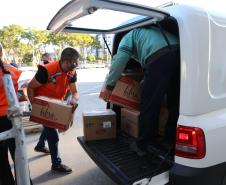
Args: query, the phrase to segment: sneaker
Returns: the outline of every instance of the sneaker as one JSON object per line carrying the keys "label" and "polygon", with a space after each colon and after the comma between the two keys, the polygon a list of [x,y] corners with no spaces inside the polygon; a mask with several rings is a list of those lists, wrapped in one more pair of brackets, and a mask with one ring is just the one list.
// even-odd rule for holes
{"label": "sneaker", "polygon": [[50,152],[48,148],[44,147],[41,147],[37,146],[33,149],[37,152],[41,152],[46,154],[50,154]]}
{"label": "sneaker", "polygon": [[63,164],[60,164],[56,165],[52,165],[51,170],[54,171],[68,173],[68,174],[72,172],[72,169],[67,166]]}

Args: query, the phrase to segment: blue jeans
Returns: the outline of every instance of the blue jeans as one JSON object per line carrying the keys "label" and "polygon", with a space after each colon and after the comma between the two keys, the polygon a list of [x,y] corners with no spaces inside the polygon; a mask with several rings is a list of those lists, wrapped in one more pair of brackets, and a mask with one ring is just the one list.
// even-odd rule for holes
{"label": "blue jeans", "polygon": [[44,129],[44,127],[39,138],[39,140],[37,144],[38,147],[45,147],[45,142],[47,139]]}
{"label": "blue jeans", "polygon": [[169,111],[169,117],[166,128],[166,133],[167,137],[175,137],[177,120],[179,112],[179,81],[180,77],[179,62],[179,55],[173,55],[169,52],[155,61],[147,61],[147,64],[145,68],[143,88],[141,95],[141,99],[140,110],[141,110],[140,117],[140,121],[139,125],[140,133],[137,142],[140,145],[149,143],[152,140],[158,135],[158,130],[159,116],[161,104],[163,100],[164,95],[167,95],[167,100]]}
{"label": "blue jeans", "polygon": [[[56,129],[47,127],[44,126],[43,130],[42,132],[38,143],[37,146],[43,146],[45,145],[44,140],[45,142],[45,137],[48,143],[49,149],[50,151],[52,164],[55,165],[61,164],[61,159],[59,154],[58,147],[59,138],[58,131]],[[41,142],[40,140],[41,138]]]}

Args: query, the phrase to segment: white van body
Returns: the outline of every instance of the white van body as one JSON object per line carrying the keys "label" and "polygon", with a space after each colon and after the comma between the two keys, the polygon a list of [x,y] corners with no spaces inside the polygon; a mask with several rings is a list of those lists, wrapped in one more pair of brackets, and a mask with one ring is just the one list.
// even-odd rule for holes
{"label": "white van body", "polygon": [[209,185],[226,185],[226,148],[225,144],[226,140],[226,50],[226,9],[220,8],[216,6],[208,8],[199,6],[187,5],[180,5],[178,4],[164,7],[157,12],[152,11],[157,9],[138,6],[129,6],[133,4],[126,3],[122,5],[117,3],[122,1],[83,0],[77,0],[70,3],[61,9],[49,24],[48,29],[58,32],[64,30],[70,32],[76,32],[90,33],[90,30],[69,28],[71,21],[87,14],[83,12],[87,7],[108,9],[132,12],[142,15],[154,17],[153,19],[140,23],[121,28],[108,31],[91,30],[95,33],[111,33],[116,34],[137,27],[163,20],[168,14],[177,21],[179,32],[180,47],[181,67],[180,92],[180,113],[178,121],[178,125],[194,128],[199,128],[203,131],[205,138],[205,155],[200,159],[194,159],[175,155],[174,162],[172,169],[149,179],[148,177],[138,182],[134,182],[134,184],[153,185],[173,184],[174,185],[198,185],[202,184]]}

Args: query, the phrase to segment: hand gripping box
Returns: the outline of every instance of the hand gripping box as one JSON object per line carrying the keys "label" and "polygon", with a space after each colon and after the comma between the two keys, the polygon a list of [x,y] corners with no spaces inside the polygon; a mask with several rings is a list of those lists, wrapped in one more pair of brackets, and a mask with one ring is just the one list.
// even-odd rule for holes
{"label": "hand gripping box", "polygon": [[56,99],[50,98],[43,96],[39,96],[34,98],[34,100],[32,104],[32,111],[30,117],[30,121],[31,121],[43,124],[45,126],[58,129],[65,131],[69,128],[72,122],[73,118],[73,108],[71,105],[67,105],[66,102]]}
{"label": "hand gripping box", "polygon": [[139,110],[140,98],[141,88],[140,83],[132,79],[125,76],[121,76],[119,80],[117,82],[111,95],[109,100],[113,103],[119,105],[123,107],[130,108],[135,110]]}
{"label": "hand gripping box", "polygon": [[[139,83],[140,83],[143,78],[143,72],[125,72],[121,74],[121,77],[124,77],[135,81]],[[106,84],[105,84],[107,76],[106,77],[102,87],[101,91],[99,95],[99,98],[103,99],[104,95],[104,91],[106,87]]]}
{"label": "hand gripping box", "polygon": [[115,112],[110,109],[106,109],[102,110],[98,110],[90,111],[83,112],[83,121],[84,137],[86,141],[95,140],[108,139],[115,138],[116,136],[116,116]]}

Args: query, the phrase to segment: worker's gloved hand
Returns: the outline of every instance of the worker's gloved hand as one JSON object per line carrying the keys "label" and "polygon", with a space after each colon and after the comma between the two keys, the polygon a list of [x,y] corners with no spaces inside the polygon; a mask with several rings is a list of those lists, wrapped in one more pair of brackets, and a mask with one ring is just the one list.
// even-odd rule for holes
{"label": "worker's gloved hand", "polygon": [[72,113],[77,109],[78,105],[78,103],[72,104],[73,108],[72,109]]}
{"label": "worker's gloved hand", "polygon": [[78,106],[78,100],[72,96],[70,95],[67,99],[67,103],[68,105],[72,105],[73,107],[72,112],[74,112]]}
{"label": "worker's gloved hand", "polygon": [[71,98],[69,102],[69,104],[74,106],[78,104],[78,100],[74,98]]}

